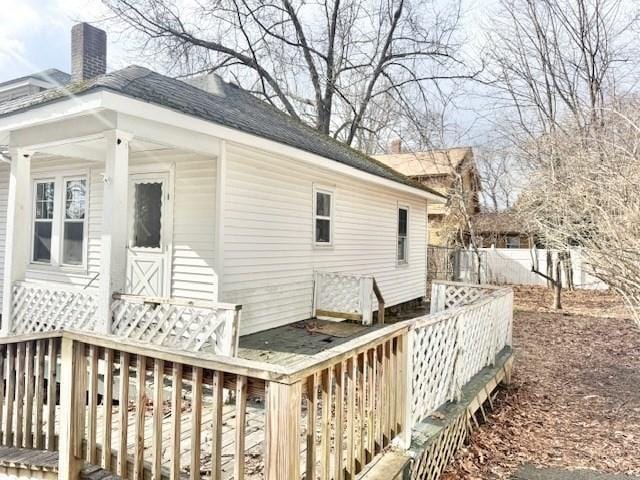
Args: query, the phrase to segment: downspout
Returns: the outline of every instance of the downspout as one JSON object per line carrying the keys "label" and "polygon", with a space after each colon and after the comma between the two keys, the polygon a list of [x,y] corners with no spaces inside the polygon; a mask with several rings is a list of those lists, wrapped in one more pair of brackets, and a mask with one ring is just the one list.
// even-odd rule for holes
{"label": "downspout", "polygon": [[11,163],[11,159],[3,154],[4,153],[0,153],[0,162],[6,163],[9,164]]}

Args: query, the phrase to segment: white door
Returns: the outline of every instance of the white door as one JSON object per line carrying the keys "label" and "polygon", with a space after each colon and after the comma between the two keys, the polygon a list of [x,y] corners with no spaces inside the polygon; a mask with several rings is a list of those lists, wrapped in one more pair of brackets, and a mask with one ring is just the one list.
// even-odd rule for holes
{"label": "white door", "polygon": [[172,201],[170,193],[170,173],[145,173],[130,175],[129,190],[129,237],[127,253],[127,268],[126,293],[137,295],[160,297],[170,296],[170,279],[172,232]]}

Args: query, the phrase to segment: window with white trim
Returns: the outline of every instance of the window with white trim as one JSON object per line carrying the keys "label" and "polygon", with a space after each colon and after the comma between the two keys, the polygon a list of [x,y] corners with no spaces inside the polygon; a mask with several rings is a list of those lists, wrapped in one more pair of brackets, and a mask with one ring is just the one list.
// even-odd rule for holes
{"label": "window with white trim", "polygon": [[55,182],[50,180],[44,180],[35,182],[34,216],[32,261],[37,262],[50,263],[53,231],[53,226],[55,195]]}
{"label": "window with white trim", "polygon": [[58,266],[79,267],[86,265],[87,213],[87,179],[86,175],[74,176],[61,176],[55,178],[39,179],[34,180],[33,242],[31,259],[34,263]]}
{"label": "window with white trim", "polygon": [[324,188],[314,187],[314,203],[313,207],[314,215],[314,243],[317,245],[332,245],[333,237],[333,191]]}
{"label": "window with white trim", "polygon": [[74,266],[83,265],[84,261],[84,248],[86,205],[86,179],[82,177],[80,178],[65,179],[65,201],[63,221],[62,262],[63,265],[72,265]]}
{"label": "window with white trim", "polygon": [[408,233],[409,211],[408,207],[399,206],[398,209],[398,219],[397,242],[397,262],[400,264],[404,264],[408,263]]}

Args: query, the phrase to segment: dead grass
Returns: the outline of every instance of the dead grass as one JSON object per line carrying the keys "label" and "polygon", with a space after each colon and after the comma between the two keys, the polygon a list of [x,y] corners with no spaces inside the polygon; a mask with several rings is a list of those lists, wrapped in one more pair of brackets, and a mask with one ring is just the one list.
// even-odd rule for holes
{"label": "dead grass", "polygon": [[560,313],[550,310],[551,291],[541,288],[517,288],[514,327],[515,367],[513,384],[499,393],[497,404],[487,423],[473,433],[469,445],[462,450],[442,478],[446,480],[463,479],[508,479],[521,464],[530,463],[538,466],[593,469],[611,473],[640,474],[640,329],[631,320],[616,296],[606,292],[581,291],[564,293],[564,310]]}

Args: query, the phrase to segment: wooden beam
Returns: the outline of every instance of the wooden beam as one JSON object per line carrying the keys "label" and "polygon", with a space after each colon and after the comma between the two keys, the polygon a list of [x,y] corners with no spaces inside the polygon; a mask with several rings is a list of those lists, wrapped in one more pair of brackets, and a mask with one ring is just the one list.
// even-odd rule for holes
{"label": "wooden beam", "polygon": [[126,272],[127,218],[128,191],[129,177],[128,173],[129,165],[129,135],[119,131],[113,130],[104,133],[106,155],[105,162],[104,187],[102,205],[102,238],[100,272],[99,305],[97,323],[102,326],[104,333],[111,333],[111,299],[114,291],[124,291]]}
{"label": "wooden beam", "polygon": [[79,360],[78,343],[68,339],[63,339],[61,353],[60,411],[59,450],[58,478],[62,480],[74,480],[78,478],[82,464],[81,459],[76,456],[76,446],[81,434],[77,430],[77,416],[81,413],[78,409],[81,405],[84,409],[84,390],[79,388],[77,374],[85,375],[86,371],[78,371],[81,364]]}
{"label": "wooden beam", "polygon": [[11,149],[11,155],[12,159],[10,173],[6,225],[3,291],[2,317],[0,336],[8,336],[12,330],[12,307],[13,285],[15,281],[23,279],[29,256],[29,242],[28,238],[29,224],[24,220],[30,218],[30,195],[31,187],[30,172],[31,158],[28,152],[18,149]]}
{"label": "wooden beam", "polygon": [[267,400],[265,444],[265,480],[300,479],[300,423],[302,395],[302,383],[298,382],[291,385],[287,385],[271,382],[267,386]]}

